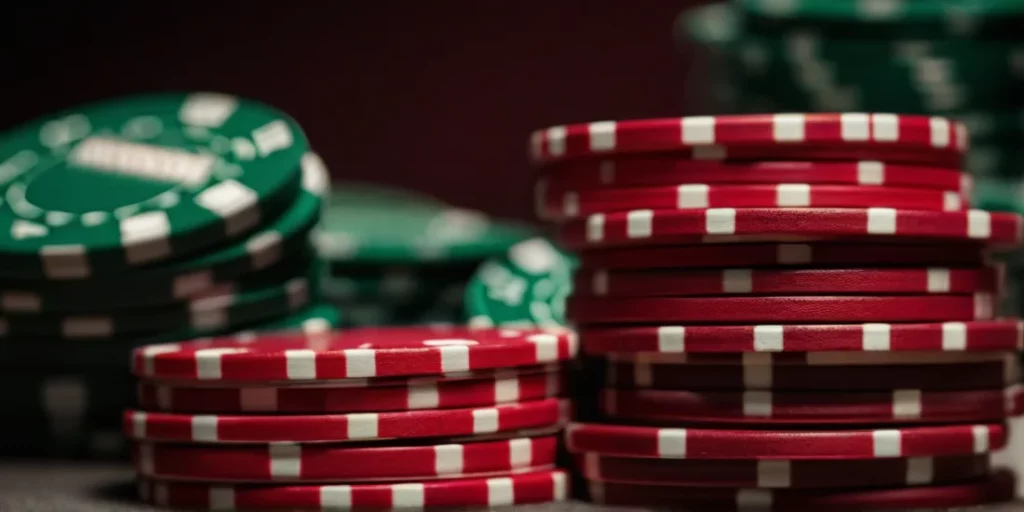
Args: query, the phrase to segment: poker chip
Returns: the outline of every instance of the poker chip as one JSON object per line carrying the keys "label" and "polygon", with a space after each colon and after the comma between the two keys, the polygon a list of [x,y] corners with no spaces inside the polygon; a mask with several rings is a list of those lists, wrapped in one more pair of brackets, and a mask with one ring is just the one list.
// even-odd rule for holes
{"label": "poker chip", "polygon": [[870,148],[877,146],[939,154],[961,154],[968,148],[966,126],[945,119],[905,115],[854,113],[838,114],[784,114],[708,116],[620,121],[602,121],[585,124],[549,127],[531,134],[531,155],[535,161],[550,161],[607,155],[666,152],[689,147],[729,146],[740,147],[778,146],[811,147],[847,146]]}
{"label": "poker chip", "polygon": [[310,299],[310,278],[295,278],[273,286],[240,293],[223,293],[215,292],[209,296],[202,297],[168,306],[149,309],[130,309],[114,315],[93,314],[81,315],[7,315],[0,318],[4,333],[1,338],[29,337],[59,339],[104,338],[159,331],[175,331],[189,329],[199,332],[216,332],[269,317],[281,316],[298,311],[307,305]]}
{"label": "poker chip", "polygon": [[732,430],[697,428],[668,428],[586,423],[571,423],[566,430],[567,449],[573,453],[591,452],[603,455],[647,458],[692,459],[835,460],[922,457],[980,454],[999,448],[1006,442],[1006,430],[1003,424],[963,424],[932,426],[897,427],[882,429],[776,430]]}
{"label": "poker chip", "polygon": [[[283,113],[250,100],[214,93],[144,95],[84,106],[28,123],[5,133],[1,160],[14,163],[17,177],[3,184],[6,200],[0,213],[8,227],[0,244],[6,274],[54,279],[97,275],[170,259],[224,242],[255,229],[264,215],[279,213],[298,193],[301,181],[300,162],[309,147],[300,128]],[[162,161],[178,170],[172,178],[155,164]],[[78,192],[89,187],[103,193],[83,194]]]}
{"label": "poker chip", "polygon": [[574,190],[617,190],[633,187],[677,186],[682,183],[697,183],[722,186],[749,185],[767,185],[785,183],[871,188],[878,187],[952,191],[969,196],[974,179],[957,168],[899,164],[880,161],[776,161],[692,160],[658,156],[632,156],[595,160],[573,160],[551,165],[537,183],[537,191],[542,196],[551,193],[561,194]]}
{"label": "poker chip", "polygon": [[632,244],[654,245],[669,242],[729,242],[735,236],[747,236],[762,241],[788,241],[780,238],[789,237],[827,238],[852,237],[869,241],[912,239],[957,241],[1009,245],[1019,243],[1021,238],[1021,220],[1019,215],[972,210],[957,212],[941,212],[884,208],[851,209],[785,208],[711,208],[698,210],[635,210],[605,214],[593,214],[584,218],[565,222],[559,229],[559,239],[568,247],[574,249]]}
{"label": "poker chip", "polygon": [[960,294],[982,292],[998,292],[1002,279],[999,269],[990,267],[972,268],[828,268],[768,269],[736,268],[676,271],[665,269],[655,271],[643,270],[584,270],[574,274],[574,289],[579,296],[619,297],[753,295],[841,293],[852,294]]}
{"label": "poker chip", "polygon": [[487,479],[473,478],[418,482],[344,485],[302,485],[234,486],[199,483],[175,483],[144,479],[140,481],[140,493],[146,502],[161,506],[208,510],[295,509],[317,510],[390,509],[453,507],[489,507],[565,501],[569,494],[568,476],[562,471],[554,470],[521,473]]}
{"label": "poker chip", "polygon": [[139,384],[137,402],[143,408],[156,411],[230,413],[332,413],[394,411],[479,407],[547,398],[562,395],[566,390],[565,378],[561,372],[531,373],[524,374],[501,372],[488,377],[436,381],[410,381],[405,385],[356,387],[327,385],[318,387],[253,385],[244,387],[192,387],[148,382]]}
{"label": "poker chip", "polygon": [[[766,390],[783,391],[887,391],[899,389],[918,389],[934,391],[1001,389],[1017,382],[1021,376],[1021,369],[1015,358],[1009,356],[1005,361],[947,364],[838,365],[688,365],[684,367],[677,365],[653,364],[645,362],[623,363],[607,363],[607,382],[613,387],[629,387],[671,390],[720,391]],[[956,375],[957,379],[950,379],[950,375]]]}
{"label": "poker chip", "polygon": [[573,257],[554,246],[547,240],[539,237],[529,239],[512,246],[504,257],[491,259],[482,264],[477,270],[466,287],[465,298],[465,307],[469,325],[476,327],[548,327],[565,325],[565,300],[572,289],[572,275],[578,263]]}
{"label": "poker chip", "polygon": [[891,392],[859,393],[818,393],[810,392],[792,393],[764,391],[724,392],[671,391],[647,389],[633,390],[604,389],[601,396],[602,412],[607,418],[637,422],[679,422],[757,426],[785,425],[961,423],[995,421],[1024,412],[1024,391],[1018,386],[1002,390],[989,390],[934,392],[911,389],[898,389]]}
{"label": "poker chip", "polygon": [[385,446],[347,446],[287,444],[280,443],[254,446],[210,447],[199,445],[138,444],[135,448],[134,463],[136,471],[142,476],[167,480],[188,480],[210,482],[239,482],[260,483],[286,481],[303,482],[357,482],[446,479],[502,475],[515,471],[526,471],[536,468],[551,469],[555,463],[557,440],[555,436],[521,437],[506,440],[440,444]]}
{"label": "poker chip", "polygon": [[581,325],[628,323],[660,323],[677,322],[696,323],[815,322],[916,322],[990,320],[994,317],[992,294],[984,293],[969,295],[911,295],[891,296],[873,295],[814,296],[790,295],[786,296],[712,297],[642,297],[616,298],[571,296],[567,301],[567,315]]}
{"label": "poker chip", "polygon": [[483,212],[454,206],[417,192],[367,183],[337,182],[327,203],[323,222],[314,233],[313,242],[319,256],[328,262],[322,289],[323,296],[346,312],[346,326],[353,327],[441,324],[461,325],[466,322],[466,291],[477,268],[485,261],[505,253],[512,246],[534,235],[533,230],[519,223],[490,217]]}
{"label": "poker chip", "polygon": [[577,349],[575,334],[566,329],[474,329],[454,327],[356,329],[322,334],[294,333],[261,337],[258,344],[234,339],[217,339],[195,343],[152,345],[136,350],[133,356],[133,370],[139,377],[199,381],[221,380],[234,381],[301,381],[380,377],[454,372],[493,368],[535,365],[566,360],[575,356]]}
{"label": "poker chip", "polygon": [[546,193],[540,197],[541,208],[537,213],[538,217],[558,220],[594,214],[627,211],[643,208],[659,210],[686,210],[706,208],[763,208],[767,207],[790,208],[859,208],[884,207],[910,210],[959,211],[965,209],[965,201],[960,193],[949,190],[922,190],[906,188],[812,185],[805,183],[784,183],[768,185],[712,185],[701,183],[684,183],[675,186],[600,190],[573,190],[560,193]]}
{"label": "poker chip", "polygon": [[606,505],[641,507],[661,507],[665,506],[732,511],[763,510],[770,511],[855,510],[901,510],[927,508],[965,507],[1007,501],[1014,498],[1016,483],[1014,475],[1009,472],[999,472],[980,480],[942,485],[888,489],[796,490],[686,488],[671,486],[613,483],[589,483],[589,493],[596,503]]}
{"label": "poker chip", "polygon": [[612,352],[605,355],[606,360],[613,362],[635,362],[639,364],[686,365],[734,365],[753,366],[776,365],[872,366],[898,364],[950,364],[1006,361],[1010,355],[1009,351],[949,352],[934,352],[930,351],[902,352],[863,351],[859,352],[827,351],[811,351],[813,352],[709,353]]}
{"label": "poker chip", "polygon": [[880,244],[851,243],[838,241],[823,241],[811,243],[745,243],[739,247],[723,244],[647,247],[633,247],[588,249],[580,264],[582,268],[597,269],[645,269],[711,267],[733,268],[737,267],[840,266],[867,265],[888,266],[892,265],[917,266],[949,265],[966,266],[977,266],[987,261],[987,253],[975,244],[958,244],[895,242]]}
{"label": "poker chip", "polygon": [[226,444],[233,443],[317,442],[352,442],[372,440],[471,436],[561,425],[566,416],[566,403],[556,398],[500,405],[488,408],[437,409],[395,412],[305,415],[196,415],[128,410],[123,415],[123,430],[131,439],[155,441]]}
{"label": "poker chip", "polygon": [[582,475],[591,482],[602,482],[692,487],[773,488],[815,489],[833,488],[917,486],[961,482],[984,478],[989,472],[991,467],[988,455],[967,455],[936,457],[830,460],[720,460],[635,458],[608,456],[595,453],[582,453],[577,456]]}
{"label": "poker chip", "polygon": [[[1017,320],[980,321],[931,323],[806,324],[764,325],[730,325],[696,326],[691,325],[584,327],[578,333],[583,351],[593,354],[616,352],[692,353],[810,353],[799,357],[810,359],[820,357],[817,353],[833,351],[864,352],[930,352],[1020,351],[1024,346],[1024,326]],[[777,354],[771,354],[771,360],[777,359]],[[849,361],[856,359],[855,355],[845,359]]]}

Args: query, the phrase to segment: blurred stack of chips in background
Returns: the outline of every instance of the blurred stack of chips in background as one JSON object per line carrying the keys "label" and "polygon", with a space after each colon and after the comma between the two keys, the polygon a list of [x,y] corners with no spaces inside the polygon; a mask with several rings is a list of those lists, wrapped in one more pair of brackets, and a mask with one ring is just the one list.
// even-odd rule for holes
{"label": "blurred stack of chips in background", "polygon": [[323,330],[339,325],[338,310],[318,300],[320,265],[308,239],[319,219],[329,183],[327,170],[294,120],[278,110],[251,101],[216,93],[144,95],[85,106],[34,121],[0,135],[0,166],[3,170],[0,220],[6,227],[0,241],[0,381],[3,422],[0,428],[0,456],[118,457],[127,455],[120,427],[121,412],[135,403],[135,387],[126,362],[132,348],[146,344],[262,330]]}
{"label": "blurred stack of chips in background", "polygon": [[466,320],[463,301],[467,282],[484,259],[504,254],[508,248],[532,234],[526,227],[497,221],[480,212],[456,207],[415,192],[362,183],[335,182],[321,229],[315,234],[314,243],[321,257],[327,261],[327,272],[323,279],[323,295],[345,313],[345,323],[352,326],[440,324],[463,324]]}

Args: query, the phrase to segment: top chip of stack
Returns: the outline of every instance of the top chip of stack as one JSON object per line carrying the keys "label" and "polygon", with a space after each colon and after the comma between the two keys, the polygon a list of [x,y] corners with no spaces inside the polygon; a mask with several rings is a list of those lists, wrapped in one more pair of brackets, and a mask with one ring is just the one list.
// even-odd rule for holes
{"label": "top chip of stack", "polygon": [[634,507],[683,506],[706,509],[812,510],[965,506],[1011,499],[1014,493],[1013,477],[990,469],[988,454],[1006,445],[1006,418],[1024,413],[1024,394],[1020,386],[1021,321],[1000,317],[993,302],[1003,291],[1001,269],[988,261],[989,250],[1021,244],[1021,216],[971,209],[960,164],[969,144],[966,127],[947,118],[874,113],[715,116],[594,123],[546,128],[533,134],[530,153],[541,168],[537,205],[540,217],[558,222],[557,240],[579,258],[564,315],[576,328],[596,382],[580,393],[580,420],[567,429],[567,443],[589,485],[591,500]]}

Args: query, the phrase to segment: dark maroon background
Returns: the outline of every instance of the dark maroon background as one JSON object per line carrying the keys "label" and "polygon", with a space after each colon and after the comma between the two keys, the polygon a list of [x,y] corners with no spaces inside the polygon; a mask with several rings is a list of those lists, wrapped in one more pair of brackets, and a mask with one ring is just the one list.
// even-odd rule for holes
{"label": "dark maroon background", "polygon": [[683,0],[440,0],[232,1],[178,2],[157,8],[126,2],[80,2],[40,0],[17,10],[6,23],[5,49],[13,63],[0,66],[4,90],[0,127],[83,101],[148,90],[173,89],[218,90],[261,99],[291,112],[304,126],[336,178],[380,181],[424,190],[449,201],[499,214],[530,218],[530,170],[525,159],[527,133],[550,124],[608,119],[682,114],[685,89],[701,85],[692,50],[674,46],[670,27],[681,9],[699,2]]}

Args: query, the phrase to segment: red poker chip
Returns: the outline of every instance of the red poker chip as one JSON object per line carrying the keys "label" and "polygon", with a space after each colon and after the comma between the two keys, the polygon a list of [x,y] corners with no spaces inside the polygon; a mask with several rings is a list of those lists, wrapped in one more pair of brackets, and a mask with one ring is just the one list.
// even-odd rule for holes
{"label": "red poker chip", "polygon": [[393,328],[370,328],[314,333],[295,332],[266,334],[251,339],[221,338],[177,344],[150,345],[135,350],[132,360],[134,373],[142,378],[155,379],[209,381],[220,380],[241,382],[256,381],[310,381],[444,373],[542,364],[570,359],[576,355],[577,345],[574,334],[567,329],[493,329],[454,327],[397,327]]}
{"label": "red poker chip", "polygon": [[558,372],[519,375],[512,373],[500,373],[491,378],[433,382],[417,382],[402,386],[348,387],[249,386],[235,387],[184,387],[167,384],[142,382],[138,387],[138,402],[140,407],[150,410],[181,412],[238,413],[315,413],[338,412],[377,412],[478,407],[541,399],[562,395],[566,389],[565,375]]}
{"label": "red poker chip", "polygon": [[990,469],[989,455],[848,460],[716,460],[628,458],[585,453],[577,456],[577,464],[582,476],[591,481],[693,487],[794,488],[828,488],[916,486],[941,483],[960,482],[985,477]]}
{"label": "red poker chip", "polygon": [[[923,151],[916,149],[899,149],[888,146],[841,145],[826,147],[795,146],[791,145],[734,146],[713,145],[707,146],[682,147],[675,150],[644,154],[628,155],[612,155],[616,160],[638,156],[660,158],[682,159],[696,161],[724,162],[743,161],[880,161],[889,164],[902,164],[958,170],[962,169],[964,155],[952,151],[943,152]],[[568,162],[605,161],[609,155],[596,155],[578,159],[537,162],[543,166],[560,165]]]}
{"label": "red poker chip", "polygon": [[629,245],[654,245],[672,243],[697,242],[707,243],[745,241],[786,241],[790,238],[853,238],[866,241],[902,240],[907,239],[926,240],[971,241],[996,245],[1015,245],[1021,241],[1021,216],[1014,213],[993,213],[981,210],[946,212],[884,208],[850,209],[828,208],[711,208],[694,210],[636,210],[603,214],[592,214],[584,218],[566,221],[558,227],[559,238],[568,249],[583,249]]}
{"label": "red poker chip", "polygon": [[777,295],[800,294],[956,294],[999,291],[1003,281],[1001,269],[993,267],[957,268],[783,268],[769,269],[735,268],[688,270],[620,270],[584,269],[574,274],[574,293],[578,295],[604,297],[701,296],[718,295]]}
{"label": "red poker chip", "polygon": [[305,415],[197,415],[126,410],[123,416],[122,429],[129,438],[141,440],[223,444],[285,442],[302,443],[366,441],[444,437],[480,436],[526,429],[537,429],[561,424],[568,416],[567,404],[556,397],[484,408],[435,409],[395,412]]}
{"label": "red poker chip", "polygon": [[646,388],[668,390],[717,391],[767,390],[784,391],[889,391],[899,389],[917,389],[933,391],[1000,389],[1018,382],[1021,375],[1020,366],[1014,358],[1008,357],[1005,361],[950,364],[855,366],[741,365],[688,365],[683,370],[680,366],[643,363],[607,363],[607,385],[618,388]]}
{"label": "red poker chip", "polygon": [[827,242],[810,243],[753,243],[738,245],[701,245],[658,247],[630,247],[587,250],[581,253],[581,267],[593,269],[615,269],[624,268],[637,269],[715,267],[840,266],[928,265],[951,266],[977,266],[988,261],[987,251],[977,244],[931,243],[895,243],[878,244]]}
{"label": "red poker chip", "polygon": [[569,497],[568,477],[562,470],[510,474],[502,477],[484,479],[475,478],[396,483],[341,485],[258,485],[234,486],[215,484],[166,482],[144,479],[139,482],[140,494],[144,502],[166,507],[211,510],[289,510],[416,509],[446,507],[490,507],[563,501]]}
{"label": "red poker chip", "polygon": [[549,468],[555,464],[558,440],[555,436],[533,438],[528,437],[494,441],[411,446],[347,446],[277,443],[268,445],[240,446],[183,445],[142,443],[135,446],[133,459],[136,470],[143,476],[165,480],[223,481],[261,483],[285,481],[318,482],[334,482],[423,480],[505,474],[511,471],[525,471],[531,468]]}
{"label": "red poker chip", "polygon": [[686,210],[710,208],[859,208],[884,207],[911,210],[924,210],[948,212],[965,210],[970,205],[959,192],[945,190],[829,185],[814,185],[803,183],[787,183],[756,185],[718,185],[687,181],[674,186],[588,190],[546,191],[539,198],[537,216],[543,219],[562,220],[599,213],[609,213],[642,209],[665,210]]}
{"label": "red poker chip", "polygon": [[1010,501],[1015,498],[1016,480],[1011,472],[999,472],[983,480],[945,485],[881,489],[791,490],[699,488],[656,485],[590,482],[589,491],[592,500],[599,504],[636,507],[682,507],[688,510],[710,510],[726,512],[755,510],[768,512],[821,511],[858,511],[871,510],[946,509],[952,507],[965,507]]}
{"label": "red poker chip", "polygon": [[532,159],[542,162],[608,155],[666,152],[695,147],[721,146],[734,147],[840,147],[881,148],[930,153],[960,155],[968,150],[967,128],[961,123],[942,118],[910,115],[845,113],[798,114],[794,113],[688,117],[594,122],[583,124],[555,126],[533,132],[530,141]]}
{"label": "red poker chip", "polygon": [[258,386],[267,386],[292,389],[307,388],[358,388],[407,386],[437,384],[470,380],[502,378],[530,375],[555,373],[562,370],[562,363],[547,363],[549,364],[453,372],[431,375],[396,376],[367,378],[332,379],[310,381],[290,381],[284,380],[260,381],[200,380],[190,379],[144,379],[154,384],[194,388],[234,388]]}
{"label": "red poker chip", "polygon": [[988,320],[994,317],[992,294],[984,293],[969,295],[919,295],[885,296],[862,295],[810,296],[680,297],[644,297],[614,298],[571,296],[566,302],[566,316],[578,325],[631,323],[747,323],[770,322],[788,323],[799,322],[915,322]]}
{"label": "red poker chip", "polygon": [[958,423],[998,421],[1021,413],[1022,389],[1018,385],[1004,389],[944,392],[925,391],[914,389],[900,389],[889,392],[860,393],[796,392],[792,393],[765,391],[724,392],[655,390],[651,389],[629,390],[606,389],[602,391],[602,412],[606,417],[622,421],[653,423],[677,423],[681,422],[760,426],[765,425],[862,425],[940,423]]}
{"label": "red poker chip", "polygon": [[942,365],[987,362],[1001,362],[1016,356],[1013,351],[953,352],[895,352],[873,351],[849,352],[837,351],[822,351],[820,352],[796,352],[780,353],[764,352],[742,353],[670,353],[648,352],[612,352],[603,354],[607,360],[612,362],[669,365],[734,365],[757,366],[769,365],[834,366],[923,365]]}
{"label": "red poker chip", "polygon": [[[887,352],[923,352],[932,351],[956,354],[962,352],[1019,351],[1024,349],[1024,323],[1016,320],[929,323],[897,323],[781,325],[719,325],[707,326],[675,325],[653,326],[604,326],[583,328],[577,331],[585,353],[597,355],[611,353],[662,353],[666,354],[695,353],[771,353],[773,361],[783,353],[851,351],[876,354]],[[854,360],[854,356],[836,354],[848,361]],[[801,354],[797,357],[833,357]]]}
{"label": "red poker chip", "polygon": [[883,429],[773,430],[735,430],[692,428],[665,428],[587,423],[571,423],[566,430],[567,449],[573,453],[591,452],[605,455],[646,458],[691,459],[774,459],[807,460],[893,458],[983,454],[1004,447],[1006,440],[1006,430],[1004,424],[965,424],[934,426],[895,427]]}
{"label": "red poker chip", "polygon": [[972,178],[958,168],[934,167],[872,161],[729,161],[697,160],[659,156],[652,157],[634,156],[602,159],[574,160],[548,165],[538,185],[538,193],[549,191],[557,193],[570,190],[660,186],[684,183],[741,184],[806,183],[810,184],[876,186],[955,191],[968,197],[973,190]]}

